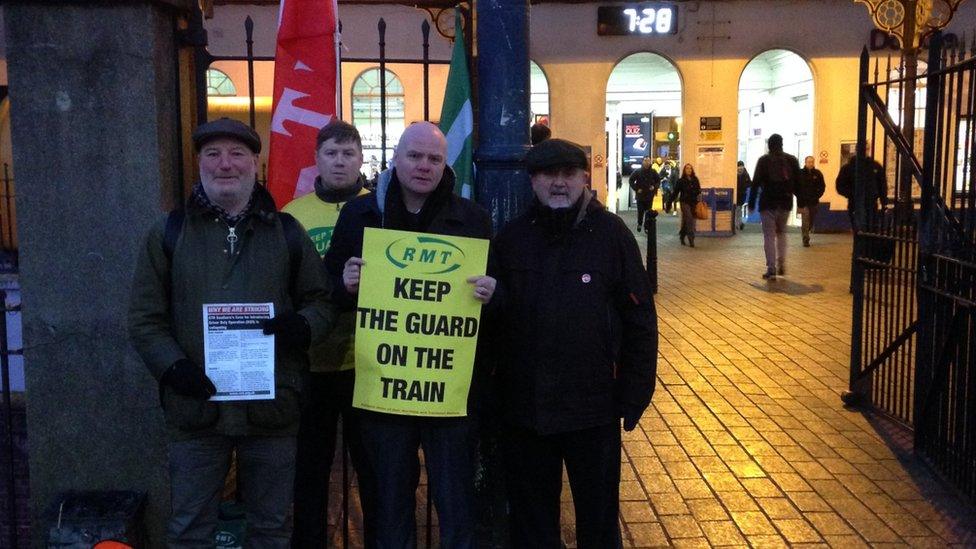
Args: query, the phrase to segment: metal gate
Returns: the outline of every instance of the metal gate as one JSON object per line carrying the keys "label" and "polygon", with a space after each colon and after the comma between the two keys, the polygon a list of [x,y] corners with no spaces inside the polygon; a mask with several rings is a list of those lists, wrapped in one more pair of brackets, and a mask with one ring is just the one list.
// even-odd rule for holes
{"label": "metal gate", "polygon": [[874,59],[872,79],[868,80],[872,63],[866,51],[862,52],[858,123],[858,147],[853,166],[854,188],[852,220],[855,232],[852,279],[854,298],[851,369],[851,395],[914,430],[915,449],[947,479],[971,497],[976,495],[976,321],[973,308],[976,301],[976,150],[976,40],[969,45],[955,41],[943,49],[943,38],[937,34],[931,41],[924,74],[917,76],[911,59]]}

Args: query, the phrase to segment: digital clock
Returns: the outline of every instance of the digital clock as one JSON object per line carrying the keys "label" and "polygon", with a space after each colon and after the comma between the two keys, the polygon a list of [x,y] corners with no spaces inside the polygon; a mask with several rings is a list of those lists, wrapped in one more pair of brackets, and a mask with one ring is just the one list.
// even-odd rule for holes
{"label": "digital clock", "polygon": [[598,7],[598,35],[643,35],[676,34],[677,30],[677,10],[675,5],[660,3],[646,3],[642,4],[631,4],[616,6],[604,6]]}

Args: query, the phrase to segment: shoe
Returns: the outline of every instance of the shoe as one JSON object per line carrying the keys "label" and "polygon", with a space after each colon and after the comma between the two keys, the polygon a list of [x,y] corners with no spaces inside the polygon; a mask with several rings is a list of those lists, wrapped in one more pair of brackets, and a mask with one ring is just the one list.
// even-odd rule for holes
{"label": "shoe", "polygon": [[695,248],[694,237],[689,237],[689,245],[691,248]]}
{"label": "shoe", "polygon": [[785,269],[783,265],[780,265],[778,268],[777,273],[775,273],[779,276],[784,276],[785,274]]}
{"label": "shoe", "polygon": [[804,239],[803,242],[803,246],[806,247],[810,247],[810,243],[809,239]]}
{"label": "shoe", "polygon": [[682,246],[686,245],[685,237],[684,235],[680,235],[679,239]]}
{"label": "shoe", "polygon": [[770,280],[774,280],[776,279],[776,275],[775,271],[771,270],[767,270],[762,276],[763,279]]}
{"label": "shoe", "polygon": [[738,228],[739,228],[740,232],[742,230],[744,230],[744,223],[740,223]]}

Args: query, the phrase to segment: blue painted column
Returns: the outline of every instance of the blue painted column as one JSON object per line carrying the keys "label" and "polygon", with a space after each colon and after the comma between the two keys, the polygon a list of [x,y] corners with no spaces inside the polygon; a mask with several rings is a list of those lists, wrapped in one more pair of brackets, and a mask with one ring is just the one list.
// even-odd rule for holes
{"label": "blue painted column", "polygon": [[478,66],[478,133],[475,157],[477,169],[476,200],[490,212],[496,230],[525,210],[531,200],[531,190],[527,173],[524,168],[524,156],[529,147],[529,130],[530,126],[528,4],[528,0],[480,0],[476,5]]}

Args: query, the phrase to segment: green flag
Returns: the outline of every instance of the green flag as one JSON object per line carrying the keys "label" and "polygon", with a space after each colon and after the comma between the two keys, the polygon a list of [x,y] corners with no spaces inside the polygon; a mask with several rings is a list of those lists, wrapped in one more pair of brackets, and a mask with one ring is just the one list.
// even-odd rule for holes
{"label": "green flag", "polygon": [[457,177],[455,192],[466,198],[472,198],[473,180],[473,115],[471,99],[471,89],[462,24],[462,15],[456,8],[455,13],[455,39],[440,121],[440,128],[447,138],[447,164],[452,167]]}

